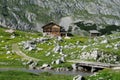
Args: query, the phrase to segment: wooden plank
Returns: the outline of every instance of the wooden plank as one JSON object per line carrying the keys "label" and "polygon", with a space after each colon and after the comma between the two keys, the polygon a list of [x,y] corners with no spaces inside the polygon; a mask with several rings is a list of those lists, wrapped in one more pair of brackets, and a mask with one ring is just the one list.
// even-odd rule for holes
{"label": "wooden plank", "polygon": [[67,62],[72,62],[77,64],[79,66],[85,66],[99,68],[109,68],[116,67],[120,66],[120,63],[119,65],[117,64],[111,64],[98,62],[93,62],[83,61],[75,60],[71,60]]}

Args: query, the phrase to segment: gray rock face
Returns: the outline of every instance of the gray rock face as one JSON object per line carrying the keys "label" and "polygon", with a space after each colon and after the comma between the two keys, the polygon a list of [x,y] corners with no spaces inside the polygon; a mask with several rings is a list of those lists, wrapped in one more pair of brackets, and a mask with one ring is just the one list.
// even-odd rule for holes
{"label": "gray rock face", "polygon": [[[52,20],[53,20],[59,23],[60,20],[64,15],[65,17],[69,16],[73,18],[73,20],[82,20],[86,22],[91,21],[98,24],[103,24],[116,25],[120,25],[120,1],[118,0],[81,0],[63,0],[65,1],[59,0],[26,0],[28,1],[20,0],[1,0],[0,3],[1,7],[0,8],[1,11],[0,16],[0,25],[4,26],[5,27],[9,27],[17,29],[26,30],[41,30],[41,28],[37,26],[43,26],[43,24]],[[68,19],[68,23],[73,21],[70,20],[70,22]],[[64,25],[62,24],[61,24],[62,26]]]}

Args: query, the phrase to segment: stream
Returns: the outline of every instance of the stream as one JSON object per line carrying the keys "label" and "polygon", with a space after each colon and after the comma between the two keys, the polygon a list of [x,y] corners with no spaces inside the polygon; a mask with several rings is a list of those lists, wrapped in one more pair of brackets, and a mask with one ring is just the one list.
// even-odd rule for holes
{"label": "stream", "polygon": [[94,73],[87,72],[73,71],[62,71],[58,72],[60,71],[50,70],[45,71],[47,70],[38,70],[34,69],[20,68],[0,68],[0,71],[18,71],[29,72],[34,74],[38,74],[37,75],[44,72],[48,72],[53,74],[57,74],[68,75],[75,75],[88,76],[93,74]]}

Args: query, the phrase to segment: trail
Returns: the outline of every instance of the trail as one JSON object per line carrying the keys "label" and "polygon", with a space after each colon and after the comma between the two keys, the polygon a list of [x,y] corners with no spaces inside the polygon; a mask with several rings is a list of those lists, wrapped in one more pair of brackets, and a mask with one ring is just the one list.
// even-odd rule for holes
{"label": "trail", "polygon": [[12,45],[12,51],[16,53],[18,55],[22,57],[23,59],[28,60],[40,61],[40,59],[35,58],[28,56],[20,50],[18,45],[15,43]]}

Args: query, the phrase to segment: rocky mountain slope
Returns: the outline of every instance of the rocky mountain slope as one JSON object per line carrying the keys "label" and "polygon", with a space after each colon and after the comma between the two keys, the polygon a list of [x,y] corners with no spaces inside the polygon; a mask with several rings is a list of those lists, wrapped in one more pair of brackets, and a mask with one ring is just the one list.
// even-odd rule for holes
{"label": "rocky mountain slope", "polygon": [[79,22],[83,21],[86,23],[94,23],[98,25],[98,26],[109,25],[114,25],[119,26],[120,24],[120,1],[118,0],[97,0],[0,0],[0,25],[23,30],[41,30],[41,26],[47,23],[47,22],[54,21],[58,23],[63,26],[67,27],[67,30],[69,25],[69,24],[73,22]]}

